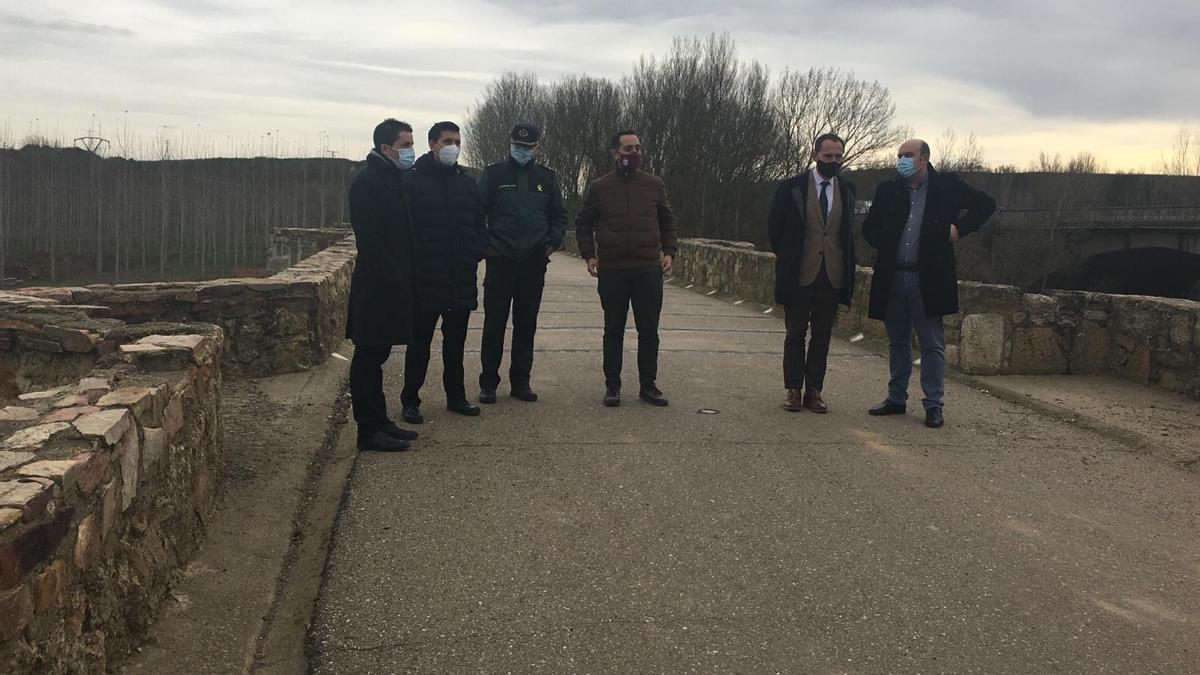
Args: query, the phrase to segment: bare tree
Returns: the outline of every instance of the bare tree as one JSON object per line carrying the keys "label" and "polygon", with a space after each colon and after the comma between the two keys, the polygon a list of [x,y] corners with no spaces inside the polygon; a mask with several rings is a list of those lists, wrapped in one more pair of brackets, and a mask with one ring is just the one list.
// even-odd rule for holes
{"label": "bare tree", "polygon": [[1105,164],[1097,159],[1091,152],[1084,150],[1079,152],[1067,162],[1066,172],[1076,174],[1094,174],[1106,172],[1107,168]]}
{"label": "bare tree", "polygon": [[1169,155],[1164,158],[1160,166],[1163,173],[1174,175],[1200,175],[1200,130],[1193,134],[1189,124],[1183,122],[1179,127],[1173,139]]}
{"label": "bare tree", "polygon": [[895,105],[892,101],[888,89],[877,81],[868,82],[857,78],[853,72],[832,68],[813,68],[805,72],[784,71],[775,90],[774,105],[783,125],[783,145],[788,155],[781,164],[784,176],[798,173],[808,166],[812,140],[825,131],[838,133],[846,142],[845,162],[850,165],[872,162],[880,151],[891,148],[901,140],[901,129],[895,124]]}
{"label": "bare tree", "polygon": [[934,146],[933,151],[937,158],[935,165],[940,171],[975,172],[986,170],[986,165],[983,159],[983,149],[975,134],[971,132],[960,147],[957,134],[952,128],[947,127]]}
{"label": "bare tree", "polygon": [[711,35],[705,38],[676,39],[664,58],[643,58],[623,82],[622,89],[627,92],[626,118],[641,134],[647,169],[662,175],[673,198],[683,232],[704,236],[729,236],[728,226],[736,231],[741,214],[740,203],[744,189],[775,177],[779,131],[778,119],[771,105],[770,78],[766,68],[756,63],[740,63],[734,42],[728,35]]}
{"label": "bare tree", "polygon": [[507,156],[510,140],[510,131],[515,123],[526,122],[540,126],[544,125],[546,93],[534,74],[505,73],[487,87],[482,97],[468,114],[464,123],[464,153],[467,163],[481,167],[495,162]]}
{"label": "bare tree", "polygon": [[571,204],[581,197],[587,181],[607,171],[611,164],[608,139],[615,131],[622,114],[622,101],[620,89],[610,81],[583,75],[566,77],[552,85],[546,95],[543,135],[540,145],[540,161],[554,168],[558,175],[565,199]]}

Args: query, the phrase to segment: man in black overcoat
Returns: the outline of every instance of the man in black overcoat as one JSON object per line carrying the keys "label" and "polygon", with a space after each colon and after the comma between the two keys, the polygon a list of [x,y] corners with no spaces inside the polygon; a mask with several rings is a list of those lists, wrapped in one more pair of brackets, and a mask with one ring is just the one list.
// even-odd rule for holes
{"label": "man in black overcoat", "polygon": [[913,138],[900,145],[896,164],[899,177],[879,185],[863,225],[863,237],[879,251],[870,289],[869,317],[884,321],[889,341],[890,377],[887,400],[868,411],[873,415],[890,415],[906,413],[907,390],[912,370],[911,335],[915,328],[921,348],[921,380],[927,427],[938,428],[943,425],[945,362],[943,316],[959,312],[954,243],[981,228],[997,208],[993,197],[966,184],[953,173],[940,174],[929,164],[930,148],[924,141]]}
{"label": "man in black overcoat", "polygon": [[351,224],[355,234],[357,257],[351,283],[346,334],[355,346],[350,371],[350,387],[354,417],[358,427],[358,448],[365,450],[397,451],[407,449],[417,433],[397,427],[388,417],[383,387],[382,365],[389,357],[392,346],[409,344],[413,314],[412,287],[412,226],[401,188],[401,177],[413,164],[413,137],[411,125],[389,118],[375,128],[372,151],[367,155],[365,167],[355,177],[349,192]]}
{"label": "man in black overcoat", "polygon": [[[814,167],[781,183],[775,193],[768,219],[769,240],[776,256],[775,301],[784,306],[786,333],[783,358],[784,381],[787,396],[782,408],[794,412],[806,409],[819,413],[829,412],[823,394],[828,352],[839,303],[849,306],[853,296],[855,273],[853,222],[855,195],[853,184],[839,176],[845,147],[843,140],[836,134],[826,133],[815,139],[811,157]],[[805,338],[811,326],[811,336],[806,349]]]}

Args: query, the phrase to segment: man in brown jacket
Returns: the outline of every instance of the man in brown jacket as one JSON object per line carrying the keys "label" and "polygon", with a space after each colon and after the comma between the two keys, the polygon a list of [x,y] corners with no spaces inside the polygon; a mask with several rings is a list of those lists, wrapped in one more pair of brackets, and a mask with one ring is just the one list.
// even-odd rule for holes
{"label": "man in brown jacket", "polygon": [[611,141],[615,170],[590,182],[576,220],[576,231],[580,255],[586,261],[588,272],[598,279],[598,291],[604,312],[603,367],[606,383],[604,405],[612,407],[620,404],[621,377],[624,333],[631,303],[638,335],[639,398],[653,405],[665,406],[669,403],[656,385],[659,340],[658,327],[663,297],[663,274],[671,271],[673,257],[677,249],[677,237],[672,213],[662,179],[641,170],[641,144],[637,131],[627,130],[614,135]]}

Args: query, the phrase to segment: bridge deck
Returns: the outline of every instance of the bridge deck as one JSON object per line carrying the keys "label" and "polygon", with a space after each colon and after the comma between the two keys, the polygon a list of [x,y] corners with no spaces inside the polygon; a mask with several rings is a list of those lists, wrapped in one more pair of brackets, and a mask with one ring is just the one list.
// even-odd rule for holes
{"label": "bridge deck", "polygon": [[[315,672],[473,671],[626,672],[695,671],[883,672],[908,671],[1179,671],[1194,668],[1200,625],[1200,545],[1198,476],[1123,450],[1116,443],[950,382],[946,429],[926,430],[917,416],[871,419],[863,411],[884,396],[886,360],[846,342],[835,342],[826,389],[833,412],[826,416],[780,411],[780,318],[669,286],[666,293],[660,384],[673,401],[668,409],[653,409],[631,397],[616,410],[600,407],[600,303],[578,260],[558,256],[551,267],[533,381],[543,399],[532,405],[505,398],[473,420],[442,411],[438,363],[432,367],[419,450],[407,454],[360,454],[339,521],[313,632]],[[395,355],[385,375],[395,409],[402,359]],[[627,382],[634,380],[631,350],[626,359]]]}

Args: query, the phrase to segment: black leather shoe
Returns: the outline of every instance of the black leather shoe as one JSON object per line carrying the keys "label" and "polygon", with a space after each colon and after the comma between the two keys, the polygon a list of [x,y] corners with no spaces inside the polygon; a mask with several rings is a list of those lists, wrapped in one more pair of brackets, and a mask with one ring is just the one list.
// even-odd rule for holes
{"label": "black leather shoe", "polygon": [[654,385],[642,387],[639,392],[640,399],[655,406],[667,406],[668,402],[663,393]]}
{"label": "black leather shoe", "polygon": [[620,396],[620,388],[607,387],[603,400],[603,404],[607,407],[614,407],[619,406],[621,401]]}
{"label": "black leather shoe", "polygon": [[398,452],[409,449],[410,445],[408,441],[393,437],[382,430],[378,430],[366,438],[359,437],[357,445],[359,450],[366,451]]}
{"label": "black leather shoe", "polygon": [[941,428],[944,424],[944,419],[943,412],[941,407],[930,407],[926,412],[925,426],[932,428]]}
{"label": "black leather shoe", "polygon": [[868,413],[873,416],[901,415],[906,413],[906,405],[894,403],[889,399],[876,406],[869,409]]}
{"label": "black leather shoe", "polygon": [[538,400],[538,395],[528,385],[523,387],[514,387],[511,391],[511,396],[522,401],[529,402],[534,402]]}
{"label": "black leather shoe", "polygon": [[480,408],[471,404],[467,400],[452,402],[447,404],[446,408],[448,411],[467,416],[478,416],[482,413]]}
{"label": "black leather shoe", "polygon": [[389,435],[400,440],[407,441],[411,441],[416,439],[420,436],[417,432],[400,428],[393,422],[389,421],[379,429]]}
{"label": "black leather shoe", "polygon": [[409,424],[421,424],[425,421],[419,406],[413,406],[404,406],[402,412],[402,420]]}
{"label": "black leather shoe", "polygon": [[494,404],[497,400],[496,390],[493,388],[481,388],[478,398],[479,402],[485,404]]}

